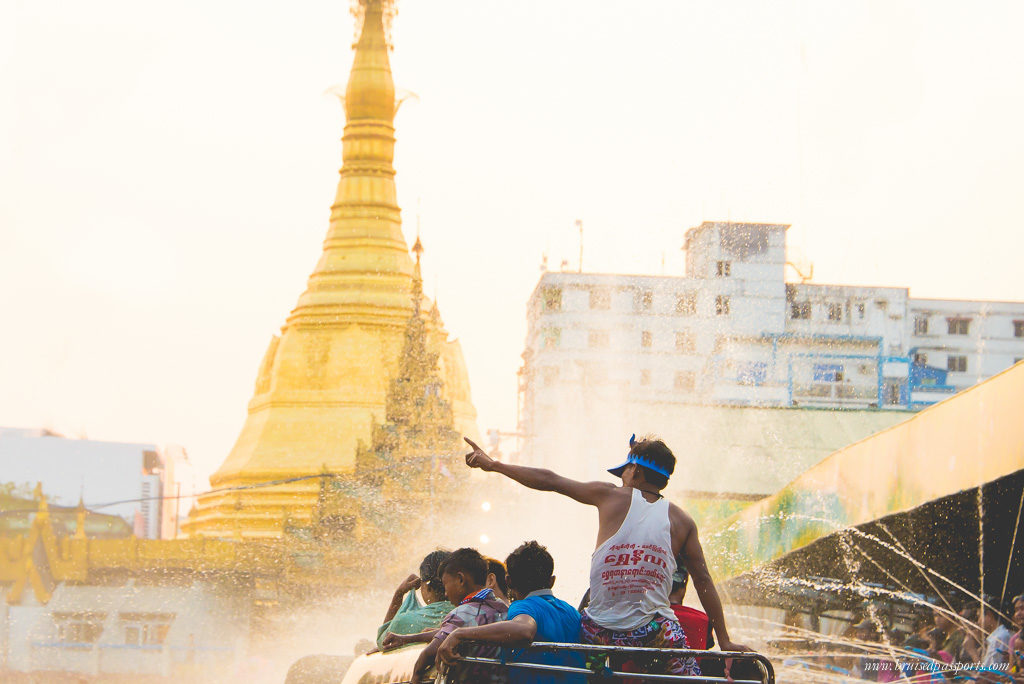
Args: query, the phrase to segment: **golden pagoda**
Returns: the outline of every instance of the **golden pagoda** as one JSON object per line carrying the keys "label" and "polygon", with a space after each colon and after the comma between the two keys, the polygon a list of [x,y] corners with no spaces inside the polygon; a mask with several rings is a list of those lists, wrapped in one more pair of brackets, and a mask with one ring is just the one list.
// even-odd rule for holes
{"label": "golden pagoda", "polygon": [[[238,487],[325,473],[352,473],[358,442],[369,443],[373,424],[383,421],[387,387],[398,366],[405,328],[414,309],[413,292],[414,264],[402,232],[393,169],[395,97],[385,25],[393,10],[390,0],[359,0],[359,35],[344,101],[346,120],[343,138],[343,163],[322,256],[279,336],[273,337],[261,364],[245,424],[229,456],[209,480],[213,490],[201,496],[183,529],[191,536],[249,539],[281,536],[284,521],[301,525],[311,522],[321,485],[317,478],[248,489]],[[465,363],[458,342],[449,339],[435,307],[427,305],[430,340],[438,351],[444,398],[452,405],[456,429],[472,436],[477,432]]]}

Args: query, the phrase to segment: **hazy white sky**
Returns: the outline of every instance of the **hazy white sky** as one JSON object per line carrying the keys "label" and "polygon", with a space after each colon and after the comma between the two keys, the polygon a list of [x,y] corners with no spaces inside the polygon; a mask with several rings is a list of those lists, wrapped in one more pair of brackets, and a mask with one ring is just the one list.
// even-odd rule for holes
{"label": "hazy white sky", "polygon": [[[397,85],[420,96],[398,114],[398,189],[410,242],[421,201],[427,294],[437,294],[447,326],[464,347],[482,428],[514,426],[515,378],[525,332],[525,304],[546,251],[553,266],[576,255],[575,218],[584,220],[586,270],[659,273],[682,273],[682,231],[703,220],[726,219],[792,223],[789,245],[814,263],[816,282],[910,286],[914,296],[1024,300],[1024,191],[1024,2],[835,2],[402,0],[394,30],[393,69]],[[218,467],[238,434],[265,346],[291,309],[319,255],[340,163],[341,107],[324,90],[347,79],[353,30],[347,1],[310,0],[302,3],[0,0],[0,425],[51,426],[104,439],[182,443],[204,475]]]}

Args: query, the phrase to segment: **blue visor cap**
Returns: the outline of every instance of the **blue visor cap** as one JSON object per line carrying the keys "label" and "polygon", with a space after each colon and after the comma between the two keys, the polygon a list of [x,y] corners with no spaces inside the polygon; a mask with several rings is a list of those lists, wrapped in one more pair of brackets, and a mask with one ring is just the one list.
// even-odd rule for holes
{"label": "blue visor cap", "polygon": [[608,472],[617,477],[621,477],[624,470],[629,464],[637,464],[669,478],[672,475],[666,469],[654,463],[653,461],[631,453],[627,455],[627,460],[621,464],[613,468],[608,469]]}

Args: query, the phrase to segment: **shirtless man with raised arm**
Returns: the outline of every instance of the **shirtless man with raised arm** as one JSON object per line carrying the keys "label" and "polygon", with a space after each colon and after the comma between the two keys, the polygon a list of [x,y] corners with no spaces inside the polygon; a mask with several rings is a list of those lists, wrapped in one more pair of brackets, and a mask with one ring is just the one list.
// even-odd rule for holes
{"label": "shirtless man with raised arm", "polygon": [[[733,642],[728,633],[718,593],[706,565],[694,520],[681,509],[660,494],[674,470],[676,458],[659,438],[631,439],[626,462],[608,471],[622,479],[622,487],[604,482],[578,482],[544,469],[497,462],[466,437],[473,451],[466,455],[466,464],[480,470],[497,472],[531,489],[556,492],[598,509],[599,531],[591,566],[590,603],[582,614],[582,642],[596,644],[666,648],[687,648],[685,636],[670,606],[669,595],[678,560],[685,565],[723,651],[751,651],[747,646]],[[695,659],[673,659],[665,669],[668,674],[698,674]],[[622,663],[626,671],[637,671],[640,663]]]}

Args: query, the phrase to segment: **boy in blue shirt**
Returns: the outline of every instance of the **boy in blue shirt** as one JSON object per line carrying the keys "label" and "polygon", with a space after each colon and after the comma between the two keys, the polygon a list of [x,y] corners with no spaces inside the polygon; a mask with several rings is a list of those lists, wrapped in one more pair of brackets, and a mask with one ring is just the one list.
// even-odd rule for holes
{"label": "boy in blue shirt", "polygon": [[[554,583],[553,560],[547,549],[534,541],[523,543],[506,558],[508,590],[513,601],[509,609],[506,620],[477,627],[461,627],[452,632],[441,645],[437,654],[437,662],[451,665],[458,661],[457,647],[461,641],[468,640],[494,643],[514,649],[529,646],[533,641],[577,644],[580,636],[580,614],[573,606],[553,596],[551,589]],[[509,667],[509,684],[585,684],[583,675],[543,672]],[[581,654],[568,652],[547,652],[527,653],[513,649],[506,660],[510,662],[524,662],[584,668],[584,659]]]}

